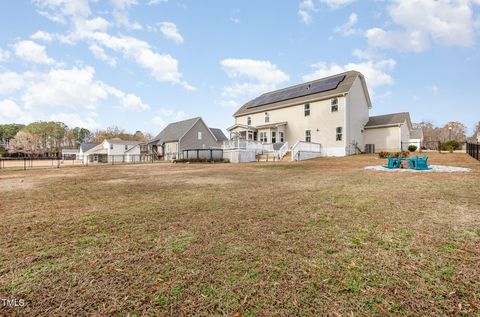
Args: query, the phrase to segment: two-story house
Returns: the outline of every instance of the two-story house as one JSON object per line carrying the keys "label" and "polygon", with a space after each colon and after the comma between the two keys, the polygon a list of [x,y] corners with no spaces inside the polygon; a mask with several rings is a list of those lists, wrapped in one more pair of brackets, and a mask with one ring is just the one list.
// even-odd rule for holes
{"label": "two-story house", "polygon": [[84,164],[93,163],[100,163],[129,162],[134,160],[138,161],[140,159],[141,151],[140,145],[142,142],[135,141],[131,141],[123,140],[119,138],[112,138],[114,139],[104,140],[102,143],[92,147],[83,153],[83,158]]}
{"label": "two-story house", "polygon": [[235,124],[228,129],[231,138],[259,141],[263,143],[281,143],[288,142],[291,147],[298,141],[303,141],[321,144],[323,156],[343,156],[357,153],[364,149],[364,128],[369,120],[369,110],[372,106],[364,76],[355,70],[339,74],[264,94],[246,103],[234,114]]}

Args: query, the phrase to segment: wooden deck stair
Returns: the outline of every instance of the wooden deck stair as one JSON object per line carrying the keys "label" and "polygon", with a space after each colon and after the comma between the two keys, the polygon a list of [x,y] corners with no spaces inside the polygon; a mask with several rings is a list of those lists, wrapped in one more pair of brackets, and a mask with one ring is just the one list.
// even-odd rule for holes
{"label": "wooden deck stair", "polygon": [[288,151],[283,158],[282,161],[291,161],[291,151]]}

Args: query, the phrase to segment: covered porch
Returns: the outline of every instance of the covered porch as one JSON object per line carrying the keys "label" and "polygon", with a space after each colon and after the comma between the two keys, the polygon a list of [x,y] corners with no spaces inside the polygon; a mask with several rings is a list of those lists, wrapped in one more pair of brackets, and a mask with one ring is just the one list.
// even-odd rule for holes
{"label": "covered porch", "polygon": [[287,122],[277,122],[279,123],[274,123],[257,126],[255,127],[246,125],[236,124],[231,127],[227,129],[230,133],[230,140],[236,140],[257,141],[263,143],[284,143],[286,140],[286,130]]}

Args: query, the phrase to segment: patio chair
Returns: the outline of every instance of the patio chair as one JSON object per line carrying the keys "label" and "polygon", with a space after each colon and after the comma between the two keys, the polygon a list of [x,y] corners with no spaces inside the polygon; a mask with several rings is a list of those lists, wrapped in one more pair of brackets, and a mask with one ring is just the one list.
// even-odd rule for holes
{"label": "patio chair", "polygon": [[425,156],[421,158],[417,158],[416,168],[414,169],[419,170],[429,170],[432,168],[428,166],[428,156]]}
{"label": "patio chair", "polygon": [[391,169],[395,169],[399,168],[400,164],[401,164],[401,160],[400,158],[396,158],[389,156],[387,156],[388,161],[387,162],[387,166],[383,166],[386,168]]}

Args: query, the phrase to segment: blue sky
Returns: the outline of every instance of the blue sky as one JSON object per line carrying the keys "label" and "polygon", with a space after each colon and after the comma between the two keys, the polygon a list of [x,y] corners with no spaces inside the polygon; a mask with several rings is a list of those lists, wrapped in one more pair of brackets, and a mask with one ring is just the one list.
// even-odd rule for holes
{"label": "blue sky", "polygon": [[92,129],[116,125],[130,131],[141,130],[155,134],[169,122],[201,115],[210,126],[224,129],[233,123],[232,113],[243,103],[263,92],[284,87],[350,69],[361,71],[366,77],[373,102],[371,115],[409,111],[414,121],[429,120],[438,125],[454,120],[463,121],[471,130],[480,117],[478,78],[477,73],[480,68],[479,38],[480,30],[480,0],[447,0],[363,1],[357,0],[219,1],[135,0],[25,0],[0,2],[0,122],[28,123],[34,120],[60,120],[71,126],[84,126]]}

